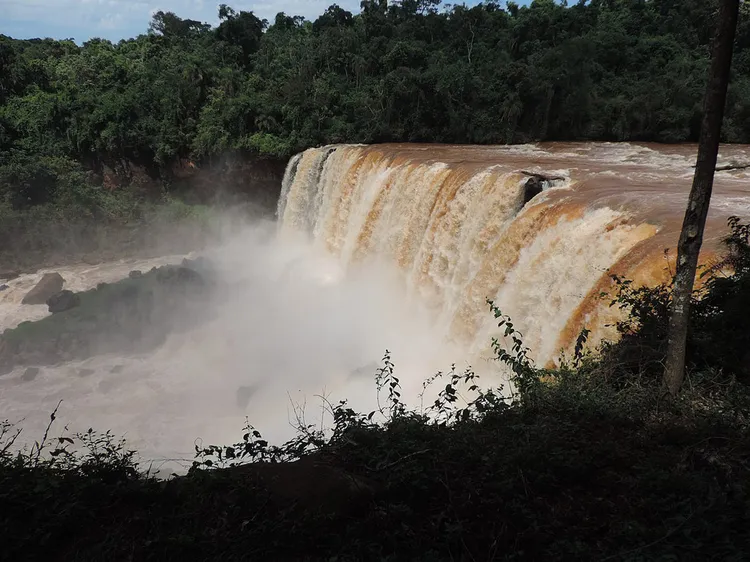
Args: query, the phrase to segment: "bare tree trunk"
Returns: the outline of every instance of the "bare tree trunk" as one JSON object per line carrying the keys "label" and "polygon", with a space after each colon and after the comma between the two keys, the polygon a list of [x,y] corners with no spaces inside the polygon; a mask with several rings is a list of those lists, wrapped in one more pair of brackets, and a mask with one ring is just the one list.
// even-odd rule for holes
{"label": "bare tree trunk", "polygon": [[680,389],[684,379],[686,346],[691,298],[713,185],[729,79],[735,33],[737,25],[740,0],[718,0],[720,4],[716,34],[714,40],[709,80],[703,104],[704,113],[700,135],[697,160],[693,183],[679,241],[677,264],[673,290],[664,381],[669,392],[674,396]]}

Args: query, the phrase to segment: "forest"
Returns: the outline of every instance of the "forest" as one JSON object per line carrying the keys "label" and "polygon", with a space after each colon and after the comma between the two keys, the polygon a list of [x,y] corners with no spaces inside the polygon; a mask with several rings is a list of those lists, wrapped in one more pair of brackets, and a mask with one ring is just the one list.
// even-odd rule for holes
{"label": "forest", "polygon": [[[387,352],[373,376],[378,409],[359,413],[342,396],[320,397],[328,425],[289,419],[297,433],[286,444],[272,444],[248,421],[241,438],[230,444],[195,441],[195,457],[184,473],[163,479],[121,439],[100,427],[72,435],[52,411],[42,436],[22,435],[18,423],[0,418],[0,529],[4,529],[2,560],[282,560],[297,561],[662,560],[747,560],[750,530],[750,225],[732,216],[721,260],[706,270],[690,302],[686,384],[677,396],[667,396],[661,383],[673,284],[645,288],[613,275],[613,292],[601,296],[623,312],[616,341],[589,348],[584,328],[571,355],[552,368],[539,368],[530,361],[522,335],[491,299],[485,305],[514,345],[492,340],[493,359],[510,373],[510,385],[486,388],[471,369],[441,371],[423,382],[440,390],[434,402],[410,410],[401,399],[401,371]],[[529,6],[488,2],[472,7],[440,5],[439,0],[363,0],[357,15],[333,5],[313,22],[281,13],[270,23],[222,4],[217,27],[159,11],[141,36],[119,42],[0,38],[0,265],[5,268],[28,249],[50,256],[71,240],[95,245],[106,237],[122,256],[125,241],[137,231],[149,246],[156,244],[146,220],[200,215],[182,189],[186,169],[210,169],[229,158],[278,167],[294,152],[325,143],[364,142],[514,143],[561,140],[696,142],[718,0],[533,0]],[[181,267],[156,269],[81,292],[77,308],[7,330],[0,337],[0,357],[24,364],[48,352],[55,363],[86,355],[89,341],[114,331],[116,345],[160,344],[166,333],[146,312],[158,307],[169,310],[207,290],[228,290],[197,266],[207,262],[184,260]],[[750,142],[750,7],[743,2],[723,133],[725,142]],[[290,337],[287,352],[303,355],[307,350]],[[32,366],[20,377],[25,385],[40,373]],[[113,234],[117,224],[127,229],[125,239]],[[0,361],[0,375],[17,365]],[[38,439],[20,451],[16,446],[31,437]]]}
{"label": "forest", "polygon": [[[205,166],[229,154],[245,158],[283,160],[308,147],[341,142],[373,143],[380,142],[502,143],[563,140],[646,141],[672,143],[697,140],[716,0],[588,0],[572,1],[534,0],[528,7],[489,1],[473,7],[442,5],[439,0],[364,0],[357,15],[332,4],[315,22],[281,13],[271,22],[221,4],[217,27],[158,11],[142,35],[115,43],[97,38],[78,45],[72,40],[0,38],[0,215],[50,203],[110,219],[132,212],[134,203],[112,198],[113,188],[100,173],[108,168],[126,184],[139,184],[133,166],[168,193],[175,180],[175,165]],[[750,19],[743,4],[723,135],[726,142],[750,142]],[[131,200],[145,195],[131,190]]]}

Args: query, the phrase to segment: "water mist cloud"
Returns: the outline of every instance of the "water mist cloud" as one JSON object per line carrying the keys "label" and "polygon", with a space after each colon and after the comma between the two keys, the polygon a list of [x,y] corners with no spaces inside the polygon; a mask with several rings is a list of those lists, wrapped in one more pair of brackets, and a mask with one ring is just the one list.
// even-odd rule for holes
{"label": "water mist cloud", "polygon": [[376,407],[374,375],[386,348],[391,351],[407,397],[414,401],[424,379],[460,359],[456,350],[444,344],[428,312],[407,297],[402,277],[383,263],[365,263],[345,273],[337,260],[303,237],[277,237],[275,223],[258,221],[238,230],[235,225],[222,243],[205,253],[218,271],[219,293],[210,297],[211,317],[203,325],[171,335],[156,351],[136,356],[106,355],[44,368],[34,381],[21,381],[22,368],[0,379],[0,408],[11,421],[22,419],[27,443],[39,437],[58,400],[63,400],[58,419],[73,431],[84,431],[90,427],[124,436],[145,460],[171,458],[190,460],[195,438],[207,443],[229,443],[240,437],[246,418],[275,443],[290,437],[293,403],[308,404],[308,421],[319,421],[321,400],[315,395],[326,394],[333,401],[348,399],[353,406],[367,412]]}

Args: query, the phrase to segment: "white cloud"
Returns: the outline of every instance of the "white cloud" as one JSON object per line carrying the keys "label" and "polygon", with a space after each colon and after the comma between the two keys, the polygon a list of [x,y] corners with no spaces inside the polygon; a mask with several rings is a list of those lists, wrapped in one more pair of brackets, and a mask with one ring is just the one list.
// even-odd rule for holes
{"label": "white cloud", "polygon": [[[173,12],[183,18],[196,20],[216,25],[218,21],[218,5],[224,2],[236,10],[253,11],[258,17],[273,21],[277,13],[284,12],[288,15],[300,15],[312,21],[334,3],[354,13],[360,12],[360,0],[137,0],[0,0],[0,33],[20,38],[36,37],[73,38],[80,42],[93,37],[102,37],[116,41],[146,32],[153,13],[160,10]],[[444,3],[459,4],[462,0],[444,1]],[[480,0],[464,0],[468,4],[476,4]],[[519,0],[520,5],[530,0]]]}
{"label": "white cloud", "polygon": [[214,24],[218,23],[218,5],[225,2],[236,10],[251,10],[259,17],[272,21],[277,13],[282,11],[290,15],[300,15],[313,20],[334,2],[353,12],[359,11],[359,0],[247,0],[235,2],[228,0],[31,0],[0,0],[0,11],[3,15],[0,32],[14,36],[27,35],[61,37],[75,37],[78,41],[99,35],[115,40],[145,32],[153,13],[159,10],[171,11],[182,17]]}

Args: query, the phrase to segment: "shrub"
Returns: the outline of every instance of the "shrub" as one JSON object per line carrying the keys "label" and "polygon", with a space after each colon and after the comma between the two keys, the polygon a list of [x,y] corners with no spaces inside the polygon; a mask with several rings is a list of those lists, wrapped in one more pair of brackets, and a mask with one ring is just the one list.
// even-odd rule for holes
{"label": "shrub", "polygon": [[[693,376],[728,382],[735,379],[746,383],[750,382],[750,318],[746,311],[750,309],[750,225],[743,224],[736,216],[729,219],[730,234],[723,240],[728,254],[714,264],[704,268],[701,274],[702,284],[694,292],[691,302],[691,311],[687,347],[687,369]],[[621,338],[617,343],[604,344],[602,355],[609,368],[604,370],[616,379],[630,382],[635,378],[653,385],[660,381],[663,370],[662,360],[665,356],[672,285],[664,284],[653,287],[634,287],[633,282],[613,275],[616,290],[610,306],[618,306],[626,312],[626,317],[615,325]]]}

